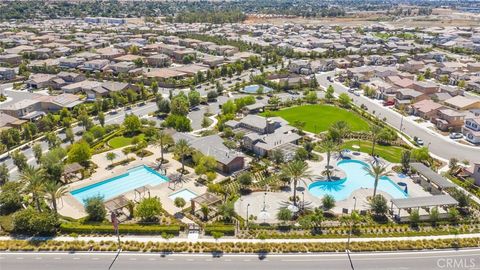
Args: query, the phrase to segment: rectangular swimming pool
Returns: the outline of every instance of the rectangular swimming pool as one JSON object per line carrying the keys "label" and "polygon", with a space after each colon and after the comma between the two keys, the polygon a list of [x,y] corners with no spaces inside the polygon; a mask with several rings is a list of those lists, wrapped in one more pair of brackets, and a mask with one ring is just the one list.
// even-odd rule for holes
{"label": "rectangular swimming pool", "polygon": [[196,194],[188,189],[184,189],[167,196],[171,199],[174,200],[178,197],[183,198],[187,203],[192,199],[198,196]]}
{"label": "rectangular swimming pool", "polygon": [[84,200],[96,196],[102,196],[105,201],[115,197],[140,187],[148,185],[154,186],[170,181],[167,177],[159,173],[153,169],[147,166],[140,166],[131,169],[126,173],[88,186],[71,191],[70,194],[83,204]]}

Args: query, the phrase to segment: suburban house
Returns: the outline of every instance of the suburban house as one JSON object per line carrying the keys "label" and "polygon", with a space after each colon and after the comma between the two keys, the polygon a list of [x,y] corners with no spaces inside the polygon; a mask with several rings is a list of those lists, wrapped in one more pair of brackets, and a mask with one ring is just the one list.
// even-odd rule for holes
{"label": "suburban house", "polygon": [[424,119],[431,120],[437,117],[438,110],[442,108],[444,108],[444,106],[429,99],[425,99],[427,100],[422,100],[411,105],[410,108],[410,113]]}
{"label": "suburban house", "polygon": [[289,160],[292,159],[298,147],[297,144],[301,136],[294,132],[295,128],[289,126],[287,122],[281,118],[277,117],[267,118],[256,115],[248,115],[239,121],[230,120],[225,125],[232,128],[234,132],[241,132],[245,133],[242,143],[243,148],[254,153],[257,156],[263,157],[271,155],[274,150],[280,150],[284,155],[285,159]]}
{"label": "suburban house", "polygon": [[289,63],[288,68],[290,71],[291,72],[299,74],[303,74],[307,75],[311,74],[312,71],[311,66],[308,60],[294,60]]}
{"label": "suburban house", "polygon": [[95,60],[88,61],[83,64],[83,69],[86,70],[93,71],[97,70],[101,70],[106,66],[109,64],[109,60],[103,59],[93,59]]}
{"label": "suburban house", "polygon": [[399,89],[395,97],[395,105],[397,108],[401,108],[425,99],[428,99],[428,95],[427,95],[423,93],[412,89],[406,88],[402,89]]}
{"label": "suburban house", "polygon": [[204,155],[213,157],[217,162],[217,170],[223,173],[229,174],[239,170],[243,169],[245,165],[245,158],[242,154],[227,147],[223,144],[223,140],[220,136],[216,135],[212,135],[203,137],[196,137],[187,133],[182,133],[178,132],[172,135],[175,142],[177,142],[182,139],[186,140],[192,148],[200,152]]}
{"label": "suburban house", "polygon": [[15,78],[16,76],[15,70],[12,68],[10,68],[0,67],[0,80],[11,80]]}
{"label": "suburban house", "polygon": [[439,91],[439,86],[436,84],[431,82],[425,81],[414,81],[412,88],[417,91],[427,94],[431,94],[435,93]]}
{"label": "suburban house", "polygon": [[166,67],[171,65],[171,60],[169,56],[165,54],[154,54],[156,55],[152,55],[146,58],[146,61],[149,66],[158,67]]}
{"label": "suburban house", "polygon": [[464,123],[465,116],[463,113],[450,109],[440,109],[442,110],[438,110],[437,117],[435,120],[437,128],[438,128],[443,131],[459,131],[463,125]]}
{"label": "suburban house", "polygon": [[445,104],[455,109],[460,110],[480,109],[480,99],[473,98],[469,98],[462,96],[456,96],[450,99],[446,100],[445,99]]}
{"label": "suburban house", "polygon": [[478,117],[469,117],[465,119],[465,124],[462,128],[462,132],[465,136],[466,140],[474,144],[480,144],[480,116],[476,116]]}

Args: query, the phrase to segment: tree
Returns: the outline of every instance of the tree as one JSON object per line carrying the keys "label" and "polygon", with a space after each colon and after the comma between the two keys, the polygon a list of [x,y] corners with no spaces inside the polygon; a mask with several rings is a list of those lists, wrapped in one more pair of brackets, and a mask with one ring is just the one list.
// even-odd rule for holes
{"label": "tree", "polygon": [[127,116],[126,116],[124,120],[123,124],[125,127],[127,133],[134,134],[139,131],[142,126],[141,120],[140,119],[137,115],[131,114]]}
{"label": "tree", "polygon": [[40,144],[35,144],[32,148],[33,153],[37,163],[38,164],[40,163],[43,153],[43,151]]}
{"label": "tree", "polygon": [[34,209],[30,208],[26,208],[18,212],[13,215],[13,229],[15,233],[33,235],[47,235],[49,236],[55,234],[59,223],[57,216],[49,212],[38,213]]}
{"label": "tree", "polygon": [[179,208],[183,208],[186,204],[186,202],[184,198],[180,197],[176,197],[174,201],[174,205]]}
{"label": "tree", "polygon": [[282,163],[283,163],[285,159],[284,156],[283,151],[279,149],[274,149],[272,152],[271,157],[272,161],[278,166]]}
{"label": "tree", "polygon": [[202,211],[203,219],[206,220],[208,219],[208,217],[210,210],[208,206],[209,205],[203,204],[201,204],[200,209],[201,213]]}
{"label": "tree", "polygon": [[412,209],[410,213],[410,221],[411,225],[415,227],[416,226],[417,226],[420,220],[420,218],[419,211],[416,209]]}
{"label": "tree", "polygon": [[341,106],[345,108],[349,108],[350,107],[351,99],[348,95],[349,94],[343,93],[342,92],[339,96],[339,102]]}
{"label": "tree", "polygon": [[218,98],[218,93],[216,91],[212,90],[213,91],[209,91],[207,94],[207,100],[211,102],[212,101],[216,100],[217,96]]}
{"label": "tree", "polygon": [[199,105],[201,100],[201,97],[199,92],[195,90],[193,90],[188,93],[188,99],[191,107],[194,107]]}
{"label": "tree", "polygon": [[451,158],[449,161],[449,173],[452,174],[456,173],[458,171],[459,167],[459,160],[455,158]]}
{"label": "tree", "polygon": [[430,220],[434,226],[435,226],[437,222],[439,219],[439,214],[438,207],[434,207],[430,209],[430,211],[429,216]]}
{"label": "tree", "polygon": [[188,99],[183,92],[179,92],[181,93],[176,96],[175,96],[171,102],[171,106],[170,104],[172,114],[185,116],[188,114],[189,110],[189,103]]}
{"label": "tree", "polygon": [[313,104],[317,103],[318,99],[317,95],[315,91],[309,91],[305,96],[305,100],[309,103]]}
{"label": "tree", "polygon": [[64,163],[63,161],[66,155],[66,151],[60,147],[52,149],[43,156],[41,160],[42,167],[45,169],[46,178],[51,180],[60,181],[64,171]]}
{"label": "tree", "polygon": [[458,221],[460,214],[457,208],[453,207],[450,207],[448,211],[449,218],[454,222]]}
{"label": "tree", "polygon": [[325,96],[326,101],[329,103],[331,103],[334,98],[334,89],[332,85],[329,85],[327,88]]}
{"label": "tree", "polygon": [[0,166],[0,186],[1,186],[8,182],[9,178],[9,171],[7,166],[6,163],[2,163]]}
{"label": "tree", "polygon": [[67,128],[65,131],[65,136],[66,141],[70,142],[70,144],[74,143],[75,138],[72,128]]}
{"label": "tree", "polygon": [[195,171],[196,174],[201,175],[205,174],[210,182],[211,181],[216,177],[215,169],[216,171],[217,163],[215,158],[211,156],[207,156],[200,154],[198,152],[194,154],[194,160],[196,164]]}
{"label": "tree", "polygon": [[23,153],[18,150],[16,150],[16,151],[12,153],[12,159],[15,166],[17,166],[18,170],[21,172],[28,166],[26,157]]}
{"label": "tree", "polygon": [[244,188],[246,188],[251,185],[253,180],[250,172],[245,172],[241,174],[237,177],[237,179],[240,185]]}
{"label": "tree", "polygon": [[308,164],[305,161],[296,160],[284,165],[282,168],[282,174],[292,179],[293,181],[293,203],[296,207],[297,203],[297,196],[296,196],[298,181],[302,180],[302,179],[310,177],[310,172],[308,168]]}
{"label": "tree", "polygon": [[104,127],[105,123],[105,114],[103,112],[99,112],[98,115],[98,119],[101,126]]}
{"label": "tree", "polygon": [[284,223],[291,220],[293,216],[292,212],[287,208],[282,208],[278,211],[277,215],[277,219],[283,222]]}
{"label": "tree", "polygon": [[372,163],[371,166],[368,166],[364,167],[364,169],[367,173],[369,175],[373,177],[374,177],[375,181],[374,184],[374,188],[373,197],[377,196],[376,195],[379,179],[386,176],[390,175],[387,170],[387,167],[378,164],[376,165]]}
{"label": "tree", "polygon": [[370,208],[375,215],[377,216],[381,216],[385,215],[388,211],[388,209],[387,200],[381,195],[376,195],[370,200],[369,204]]}
{"label": "tree", "polygon": [[20,180],[24,185],[24,192],[32,195],[32,199],[35,205],[36,209],[40,212],[41,210],[40,197],[42,197],[44,193],[44,186],[45,176],[43,168],[36,168],[29,165],[24,169],[20,175]]}
{"label": "tree", "polygon": [[161,157],[161,163],[163,163],[164,159],[164,152],[165,146],[173,144],[173,139],[170,134],[166,133],[164,130],[160,130],[155,137],[155,144],[160,147]]}
{"label": "tree", "polygon": [[150,85],[152,92],[156,95],[158,92],[159,88],[158,83],[157,81],[153,81],[151,84],[151,87]]}
{"label": "tree", "polygon": [[111,162],[113,163],[113,160],[117,157],[116,153],[112,152],[110,152],[106,154],[106,159]]}
{"label": "tree", "polygon": [[13,182],[7,182],[1,186],[0,199],[0,214],[5,215],[15,212],[22,208],[22,196],[19,195],[22,193],[23,183],[17,182],[11,181]]}
{"label": "tree", "polygon": [[203,127],[201,128],[206,128],[210,126],[211,122],[211,120],[207,117],[204,116],[202,120],[201,126]]}
{"label": "tree", "polygon": [[170,101],[166,99],[161,99],[156,102],[159,112],[164,113],[169,113],[171,109],[170,105]]}
{"label": "tree", "polygon": [[372,146],[371,155],[374,156],[375,154],[375,148],[378,138],[382,130],[380,126],[376,125],[372,125],[370,128],[370,135],[372,142]]}
{"label": "tree", "polygon": [[329,211],[330,210],[334,207],[335,207],[336,203],[335,199],[332,195],[326,194],[322,199],[322,206],[325,211]]}
{"label": "tree", "polygon": [[232,114],[236,113],[237,109],[237,107],[233,100],[228,100],[227,102],[222,105],[222,113],[226,115],[228,114]]}
{"label": "tree", "polygon": [[321,151],[325,152],[327,155],[327,164],[326,169],[327,179],[329,180],[331,179],[331,175],[330,164],[331,156],[332,152],[334,152],[338,150],[338,144],[334,141],[330,139],[326,139],[321,142],[320,147]]}
{"label": "tree", "polygon": [[408,172],[408,171],[410,167],[410,161],[411,151],[409,150],[405,150],[402,152],[401,161],[402,166],[402,170],[404,173]]}
{"label": "tree", "polygon": [[180,139],[175,145],[174,148],[174,152],[181,160],[182,167],[181,170],[183,174],[185,172],[184,165],[184,160],[187,155],[191,154],[192,151],[190,146],[188,142],[184,139]]}
{"label": "tree", "polygon": [[68,153],[68,161],[72,163],[77,162],[84,165],[88,165],[88,163],[91,157],[91,150],[89,145],[86,141],[82,140],[79,141],[74,143],[71,147],[69,152]]}
{"label": "tree", "polygon": [[231,222],[232,218],[235,216],[234,203],[229,201],[219,206],[219,213],[223,218],[226,222]]}
{"label": "tree", "polygon": [[84,200],[84,205],[86,213],[87,212],[89,221],[97,221],[99,222],[104,220],[107,213],[104,205],[103,198],[104,197],[98,196],[93,196],[95,197],[91,197]]}
{"label": "tree", "polygon": [[411,153],[411,157],[413,160],[425,163],[425,162],[429,164],[431,163],[432,159],[429,153],[429,151],[427,147],[420,147],[422,148],[417,148],[412,150]]}
{"label": "tree", "polygon": [[299,223],[302,227],[313,228],[315,232],[320,231],[318,230],[322,227],[322,223],[324,219],[323,211],[319,208],[315,208],[313,212],[313,213],[304,216],[299,219]]}
{"label": "tree", "polygon": [[61,199],[60,198],[68,193],[68,191],[66,187],[61,185],[60,183],[53,180],[52,180],[45,182],[45,192],[48,196],[50,201],[51,202],[55,213],[57,213],[57,199]]}
{"label": "tree", "polygon": [[338,142],[336,143],[341,143],[346,136],[350,133],[350,128],[347,122],[342,120],[341,121],[337,121],[332,124],[328,130],[328,137],[334,141]]}
{"label": "tree", "polygon": [[162,206],[158,198],[157,197],[153,197],[151,198],[145,198],[140,201],[135,210],[135,215],[139,217],[144,222],[154,222],[158,220],[158,216],[161,215],[162,211]]}

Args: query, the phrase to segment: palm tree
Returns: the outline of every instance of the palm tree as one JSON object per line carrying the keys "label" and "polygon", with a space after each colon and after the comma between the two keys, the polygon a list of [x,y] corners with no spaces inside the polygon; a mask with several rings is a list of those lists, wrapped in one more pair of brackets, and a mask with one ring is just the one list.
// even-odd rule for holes
{"label": "palm tree", "polygon": [[376,143],[380,134],[382,130],[382,129],[380,126],[376,125],[372,125],[370,128],[370,132],[372,143],[372,148],[371,155],[374,156]]}
{"label": "palm tree", "polygon": [[20,176],[20,180],[25,184],[24,191],[27,193],[32,194],[32,198],[35,204],[38,211],[41,211],[40,202],[40,198],[44,192],[44,186],[45,174],[43,168],[35,168],[29,164],[22,172]]}
{"label": "palm tree", "polygon": [[308,164],[304,161],[299,160],[295,160],[286,164],[282,167],[282,174],[289,177],[294,180],[293,181],[294,188],[293,191],[293,203],[296,207],[297,203],[296,192],[297,185],[299,180],[310,177],[310,172],[308,168]]}
{"label": "palm tree", "polygon": [[66,187],[61,185],[61,183],[54,181],[51,180],[46,182],[44,187],[45,191],[49,197],[49,199],[51,202],[55,213],[57,213],[57,199],[61,198],[63,196],[68,192]]}
{"label": "palm tree", "polygon": [[386,166],[378,165],[374,165],[372,162],[371,166],[368,166],[364,167],[364,169],[367,173],[369,175],[375,178],[374,186],[374,190],[373,197],[377,196],[376,195],[377,190],[378,182],[380,178],[385,176],[389,176],[390,174],[391,173],[387,172],[387,168]]}
{"label": "palm tree", "polygon": [[182,174],[184,171],[184,158],[191,153],[191,149],[189,143],[184,139],[180,139],[175,145],[174,149],[174,153],[178,156],[180,157],[182,166]]}
{"label": "palm tree", "polygon": [[160,147],[161,155],[161,163],[163,163],[164,159],[164,149],[165,145],[168,145],[173,143],[173,140],[170,134],[166,133],[164,130],[160,130],[157,134],[155,142],[156,145]]}
{"label": "palm tree", "polygon": [[331,139],[327,139],[323,141],[322,141],[320,145],[321,150],[327,154],[327,163],[326,170],[327,178],[329,181],[331,177],[330,162],[332,152],[334,152],[338,150],[338,144],[332,140]]}
{"label": "palm tree", "polygon": [[350,131],[350,128],[347,122],[343,121],[337,121],[330,126],[329,131],[330,138],[340,143],[344,140],[342,139],[345,138]]}

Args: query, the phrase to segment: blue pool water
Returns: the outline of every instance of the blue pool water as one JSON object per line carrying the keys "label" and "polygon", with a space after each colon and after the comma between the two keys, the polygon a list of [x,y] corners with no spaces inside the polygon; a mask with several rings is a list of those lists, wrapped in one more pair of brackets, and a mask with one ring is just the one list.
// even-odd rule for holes
{"label": "blue pool water", "polygon": [[187,189],[183,189],[170,195],[169,196],[170,199],[174,200],[178,197],[180,197],[184,199],[187,203],[192,199],[198,196],[197,195],[197,194]]}
{"label": "blue pool water", "polygon": [[[369,188],[373,190],[375,178],[369,175],[363,168],[369,166],[367,163],[356,160],[342,160],[336,165],[345,172],[346,178],[336,181],[331,182],[319,181],[311,183],[308,188],[311,194],[318,197],[322,197],[328,194],[333,196],[336,201],[347,199],[353,191],[363,188]],[[385,192],[389,194],[394,198],[405,198],[409,196],[388,177],[381,177],[379,181],[377,189]]]}
{"label": "blue pool water", "polygon": [[[260,85],[248,85],[242,89],[242,92],[253,94],[256,94],[258,89],[259,89]],[[270,87],[263,86],[263,93],[267,93],[272,91],[274,89],[268,88]]]}
{"label": "blue pool water", "polygon": [[124,193],[146,185],[150,185],[153,186],[168,182],[168,178],[149,167],[145,166],[140,166],[130,170],[126,173],[88,186],[71,191],[72,195],[83,204],[84,200],[96,196],[102,196],[104,200],[108,200]]}

